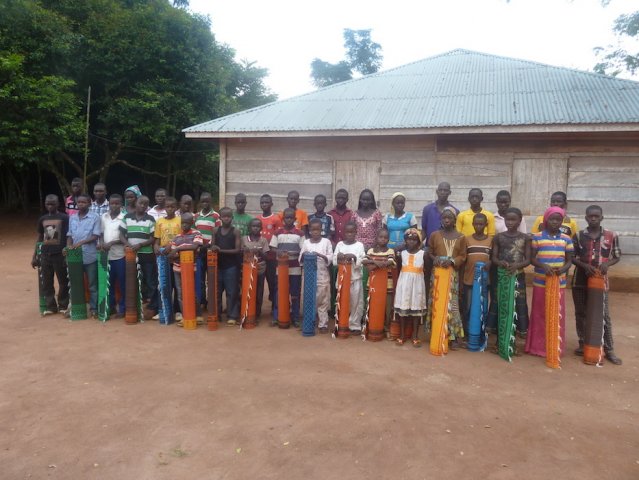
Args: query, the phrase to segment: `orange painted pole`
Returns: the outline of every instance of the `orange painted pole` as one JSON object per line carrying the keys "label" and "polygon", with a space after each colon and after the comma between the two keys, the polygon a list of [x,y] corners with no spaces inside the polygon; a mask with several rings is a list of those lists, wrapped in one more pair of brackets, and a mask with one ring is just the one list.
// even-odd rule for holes
{"label": "orange painted pole", "polygon": [[352,270],[352,265],[350,261],[340,260],[338,263],[338,283],[339,287],[338,292],[339,301],[338,302],[338,327],[337,338],[349,338],[350,334],[349,324],[350,312],[350,289]]}
{"label": "orange painted pole", "polygon": [[243,255],[241,303],[242,328],[249,329],[254,329],[256,326],[256,308],[257,286],[257,260],[254,254],[249,251],[244,251]]}
{"label": "orange painted pole", "polygon": [[182,290],[183,326],[185,330],[192,330],[197,329],[195,297],[195,278],[194,251],[179,251],[180,259],[180,265],[182,285]]}
{"label": "orange painted pole", "polygon": [[448,353],[448,323],[449,313],[448,308],[453,267],[445,267],[434,267],[432,292],[433,292],[431,323],[430,353],[436,356],[441,356]]}
{"label": "orange painted pole", "polygon": [[550,368],[556,369],[560,368],[560,352],[561,336],[560,327],[560,296],[561,292],[560,285],[560,275],[546,275],[545,279],[546,283],[545,290],[545,306],[546,328],[546,365]]}
{"label": "orange painted pole", "polygon": [[286,329],[290,328],[290,305],[289,282],[289,277],[288,254],[285,252],[278,252],[277,257],[278,266],[277,267],[278,286],[277,299],[277,319],[279,328]]}
{"label": "orange painted pole", "polygon": [[136,324],[138,321],[138,277],[136,256],[136,252],[129,247],[125,247],[125,293],[125,324]]}
{"label": "orange painted pole", "polygon": [[369,308],[368,331],[367,339],[374,342],[381,341],[384,337],[384,326],[386,314],[387,291],[388,281],[388,268],[377,268],[369,272]]}
{"label": "orange painted pole", "polygon": [[588,295],[586,309],[586,316],[584,330],[583,360],[585,364],[594,365],[600,365],[604,356],[603,347],[604,319],[604,299],[606,288],[606,278],[599,273],[588,277],[587,282]]}
{"label": "orange painted pole", "polygon": [[213,331],[217,330],[219,326],[218,307],[217,299],[218,293],[218,253],[210,250],[207,253],[207,264],[208,298],[207,309],[208,313],[207,322],[207,327],[209,331]]}

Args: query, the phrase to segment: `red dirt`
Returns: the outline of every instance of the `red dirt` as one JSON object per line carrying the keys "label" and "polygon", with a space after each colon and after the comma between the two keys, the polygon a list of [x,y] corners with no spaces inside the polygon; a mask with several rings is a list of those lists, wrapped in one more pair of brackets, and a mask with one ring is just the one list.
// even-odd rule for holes
{"label": "red dirt", "polygon": [[[192,332],[151,322],[128,327],[119,319],[102,324],[91,320],[71,322],[58,315],[41,319],[37,312],[36,274],[29,266],[33,236],[0,232],[1,298],[0,379],[0,478],[119,479],[255,478],[264,479],[438,478],[535,479],[639,479],[639,383],[636,312],[639,307],[639,294],[611,293],[616,350],[624,366],[588,367],[570,353],[564,358],[562,370],[550,371],[539,357],[522,356],[510,364],[489,353],[453,352],[443,359],[429,355],[427,348],[397,347],[389,342],[369,343],[357,339],[333,340],[326,335],[304,338],[295,330],[282,331],[263,324],[250,332],[224,327],[214,333],[202,328]],[[572,309],[568,298],[568,352],[576,347]]]}

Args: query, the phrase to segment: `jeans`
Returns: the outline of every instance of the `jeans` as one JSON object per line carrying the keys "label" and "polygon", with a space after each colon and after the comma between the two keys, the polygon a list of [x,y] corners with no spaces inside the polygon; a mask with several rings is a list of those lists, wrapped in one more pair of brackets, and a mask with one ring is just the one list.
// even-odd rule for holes
{"label": "jeans", "polygon": [[126,267],[125,258],[115,260],[109,260],[109,291],[110,305],[115,308],[116,302],[115,293],[116,287],[116,283],[119,288],[120,294],[120,298],[118,304],[117,312],[123,314],[125,313],[125,295]]}
{"label": "jeans", "polygon": [[[46,308],[48,311],[55,312],[67,310],[69,302],[69,284],[65,259],[62,253],[56,254],[47,254],[43,253],[40,258],[43,290],[43,294],[46,300]],[[54,278],[54,274],[57,278],[59,287],[58,292],[57,303],[55,297]]]}
{"label": "jeans", "polygon": [[233,265],[224,269],[218,269],[218,315],[221,316],[222,310],[222,294],[225,290],[226,294],[227,315],[228,319],[239,320],[239,290],[238,286],[239,276],[239,268],[237,265]]}

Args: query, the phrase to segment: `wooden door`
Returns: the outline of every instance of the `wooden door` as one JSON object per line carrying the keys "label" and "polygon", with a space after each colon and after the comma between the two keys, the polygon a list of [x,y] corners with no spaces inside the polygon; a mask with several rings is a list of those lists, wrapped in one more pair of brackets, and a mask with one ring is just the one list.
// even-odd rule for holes
{"label": "wooden door", "polygon": [[336,160],[334,170],[335,174],[333,196],[338,189],[345,188],[349,193],[349,207],[354,210],[357,209],[358,198],[362,190],[368,188],[373,192],[379,207],[380,179],[381,166],[380,161],[368,161],[364,160],[358,161],[354,161]]}

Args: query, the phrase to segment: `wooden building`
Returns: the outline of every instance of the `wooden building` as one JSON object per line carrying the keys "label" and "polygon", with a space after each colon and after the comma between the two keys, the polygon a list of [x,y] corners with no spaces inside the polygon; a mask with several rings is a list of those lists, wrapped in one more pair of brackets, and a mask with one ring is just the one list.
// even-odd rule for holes
{"label": "wooden building", "polygon": [[482,188],[486,208],[494,210],[495,193],[503,188],[512,192],[512,205],[522,209],[531,227],[535,216],[544,212],[552,193],[559,190],[568,193],[569,213],[584,227],[584,207],[593,203],[603,206],[606,226],[621,233],[624,253],[639,254],[639,83],[596,74],[464,50],[456,50],[441,55],[214,120],[185,129],[186,137],[216,140],[220,145],[220,204],[233,205],[233,196],[240,191],[248,195],[248,211],[258,213],[261,193],[273,194],[276,209],[282,209],[289,190],[299,190],[301,197],[300,207],[312,211],[313,196],[323,192],[330,199],[339,187],[350,191],[350,206],[356,209],[358,193],[365,187],[373,190],[381,210],[388,211],[391,195],[398,190],[407,195],[406,209],[420,215],[424,205],[434,200],[437,183],[447,180],[452,186],[451,202],[465,210],[469,188]]}

